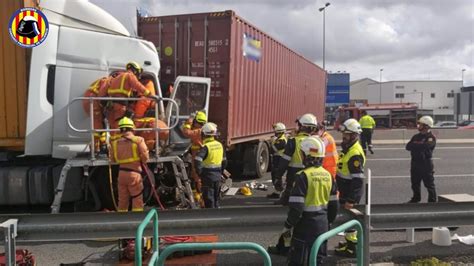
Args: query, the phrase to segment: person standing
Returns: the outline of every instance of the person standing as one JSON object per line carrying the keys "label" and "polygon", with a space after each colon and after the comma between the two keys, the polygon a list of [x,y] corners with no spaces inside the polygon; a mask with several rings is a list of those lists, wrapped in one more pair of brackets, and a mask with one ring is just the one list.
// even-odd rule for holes
{"label": "person standing", "polygon": [[[291,240],[291,244],[288,255],[288,265],[308,265],[308,262],[311,249],[317,237],[328,231],[328,221],[327,216],[328,204],[331,199],[331,195],[335,194],[336,187],[330,173],[322,167],[322,163],[324,156],[325,148],[321,139],[312,135],[302,140],[300,144],[300,149],[302,153],[302,160],[305,168],[295,175],[295,180],[288,203],[289,209],[288,216],[281,235],[288,238],[291,233],[291,229],[293,229]],[[319,265],[327,253],[325,242],[318,251],[317,260]]]}
{"label": "person standing", "polygon": [[428,202],[436,202],[437,200],[436,191],[434,181],[434,169],[432,157],[436,144],[436,138],[432,133],[430,129],[433,127],[433,119],[429,116],[422,116],[418,122],[418,127],[419,133],[413,136],[406,146],[406,150],[410,151],[411,155],[411,167],[410,171],[411,179],[411,187],[413,192],[413,196],[408,203],[418,203],[421,199],[421,182],[423,181],[424,185],[427,189],[428,193]]}
{"label": "person standing", "polygon": [[127,212],[129,208],[129,200],[132,199],[132,211],[143,211],[144,206],[143,199],[143,186],[141,173],[142,169],[141,164],[147,163],[149,156],[149,152],[147,147],[143,138],[134,135],[133,130],[135,127],[133,122],[134,121],[127,117],[123,117],[118,123],[121,134],[120,138],[112,141],[112,161],[119,164],[118,189],[118,212]]}
{"label": "person standing", "polygon": [[374,154],[373,149],[372,143],[372,139],[373,131],[376,125],[375,121],[371,116],[367,114],[366,110],[362,110],[361,113],[362,116],[359,121],[362,130],[361,137],[361,143],[365,154],[367,154],[367,147],[371,154]]}
{"label": "person standing", "polygon": [[280,198],[280,193],[283,189],[283,186],[281,182],[277,182],[276,175],[279,163],[285,149],[287,141],[286,131],[286,127],[283,123],[279,122],[273,125],[274,133],[275,134],[272,140],[272,167],[271,172],[272,182],[276,191],[266,196],[272,198]]}
{"label": "person standing", "polygon": [[[343,139],[341,145],[342,151],[339,155],[339,159],[336,177],[337,186],[339,191],[339,202],[342,209],[348,210],[354,207],[354,205],[360,202],[363,192],[363,188],[364,168],[366,160],[364,151],[359,142],[359,136],[362,131],[361,127],[358,121],[354,119],[347,119],[339,128],[343,135]],[[354,230],[349,230],[345,232],[345,238],[346,242],[340,244],[336,249],[336,254],[351,257],[356,257],[357,237],[357,232]]]}
{"label": "person standing", "polygon": [[223,146],[220,142],[215,139],[217,135],[217,125],[209,122],[202,127],[202,133],[203,145],[195,157],[195,164],[197,172],[201,178],[202,182],[202,192],[205,208],[219,208],[220,192],[220,180],[227,163]]}
{"label": "person standing", "polygon": [[315,116],[309,113],[303,115],[298,119],[296,121],[298,125],[297,135],[288,140],[283,153],[279,161],[279,165],[275,175],[275,181],[282,184],[282,178],[285,171],[287,172],[286,179],[286,184],[279,200],[274,203],[277,204],[287,205],[291,190],[293,186],[295,174],[304,168],[300,148],[300,144],[303,139],[310,136],[317,128],[317,120]]}

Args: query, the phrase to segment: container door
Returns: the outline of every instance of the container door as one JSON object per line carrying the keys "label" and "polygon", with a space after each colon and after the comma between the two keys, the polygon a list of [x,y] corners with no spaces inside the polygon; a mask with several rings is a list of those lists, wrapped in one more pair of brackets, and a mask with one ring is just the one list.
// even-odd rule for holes
{"label": "container door", "polygon": [[179,113],[176,117],[176,109],[172,104],[168,104],[167,109],[167,117],[169,117],[169,125],[174,125],[178,119],[178,125],[170,132],[170,144],[174,144],[175,149],[184,150],[188,148],[190,144],[189,139],[184,136],[181,131],[182,125],[186,119],[188,119],[191,114],[199,111],[203,111],[208,114],[210,90],[211,79],[209,78],[183,76],[178,76],[174,84],[173,90],[170,98],[175,100],[179,108]]}

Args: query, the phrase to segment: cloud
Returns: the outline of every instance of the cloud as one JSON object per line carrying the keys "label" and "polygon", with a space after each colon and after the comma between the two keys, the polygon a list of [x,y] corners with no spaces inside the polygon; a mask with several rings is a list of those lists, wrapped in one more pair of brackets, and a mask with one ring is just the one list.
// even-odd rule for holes
{"label": "cloud", "polygon": [[[461,80],[461,69],[466,69],[464,75],[465,85],[474,85],[474,1],[458,0],[331,0],[331,4],[326,11],[326,69],[333,71],[343,70],[351,73],[351,80],[367,77],[379,79],[379,68],[384,68],[384,80],[405,80],[424,79]],[[139,6],[153,16],[233,10],[240,16],[315,63],[322,65],[322,13],[317,10],[327,1],[301,0],[239,0],[147,0],[119,1],[92,0],[116,16],[124,16],[124,9],[136,10],[132,6]],[[131,25],[129,18],[121,19]]]}

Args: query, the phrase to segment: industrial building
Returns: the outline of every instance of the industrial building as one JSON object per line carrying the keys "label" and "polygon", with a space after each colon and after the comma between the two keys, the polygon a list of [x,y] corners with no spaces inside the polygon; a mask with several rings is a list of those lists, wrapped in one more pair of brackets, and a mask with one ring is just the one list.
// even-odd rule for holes
{"label": "industrial building", "polygon": [[366,100],[368,104],[401,103],[413,103],[417,104],[418,108],[428,110],[433,110],[433,113],[435,121],[454,120],[454,98],[455,94],[460,92],[462,85],[462,80],[446,81],[436,81],[432,80],[422,81],[398,81],[378,82],[367,78],[351,82],[350,94],[351,102],[362,102]]}

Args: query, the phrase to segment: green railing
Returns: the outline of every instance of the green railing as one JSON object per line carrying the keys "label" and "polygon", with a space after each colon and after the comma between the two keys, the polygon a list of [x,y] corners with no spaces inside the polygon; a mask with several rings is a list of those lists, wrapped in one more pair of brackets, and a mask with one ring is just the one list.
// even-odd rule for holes
{"label": "green railing", "polygon": [[159,247],[158,243],[159,239],[158,234],[158,214],[155,209],[151,209],[148,213],[144,220],[142,221],[137,230],[135,241],[135,265],[142,265],[142,243],[143,233],[146,227],[149,223],[153,217],[153,254],[149,262],[149,265],[156,265],[156,261],[158,260],[159,252]]}
{"label": "green railing", "polygon": [[360,222],[356,220],[352,220],[345,223],[319,236],[312,247],[311,251],[310,260],[310,265],[317,265],[317,254],[320,247],[323,243],[325,241],[341,232],[355,227],[357,231],[357,266],[363,266],[363,230],[362,226]]}
{"label": "green railing", "polygon": [[270,256],[265,249],[261,246],[255,243],[245,242],[218,242],[216,243],[184,243],[174,244],[169,246],[164,249],[158,259],[158,265],[163,266],[165,261],[168,256],[177,251],[194,250],[253,250],[260,254],[264,259],[264,266],[271,266],[272,264]]}

